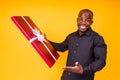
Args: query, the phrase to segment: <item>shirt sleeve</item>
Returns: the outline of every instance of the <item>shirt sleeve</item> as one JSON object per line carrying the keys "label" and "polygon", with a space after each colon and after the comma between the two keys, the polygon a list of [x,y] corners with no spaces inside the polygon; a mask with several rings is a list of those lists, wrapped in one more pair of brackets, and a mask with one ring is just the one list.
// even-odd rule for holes
{"label": "shirt sleeve", "polygon": [[59,51],[63,52],[68,49],[68,39],[66,38],[63,42],[59,43],[54,43],[56,42],[49,41],[56,50]]}
{"label": "shirt sleeve", "polygon": [[94,41],[94,47],[93,52],[94,50],[94,61],[90,64],[88,64],[90,65],[84,68],[84,73],[93,73],[102,69],[106,64],[106,58],[107,50],[107,46],[104,41],[103,37],[99,36],[96,36],[95,40]]}

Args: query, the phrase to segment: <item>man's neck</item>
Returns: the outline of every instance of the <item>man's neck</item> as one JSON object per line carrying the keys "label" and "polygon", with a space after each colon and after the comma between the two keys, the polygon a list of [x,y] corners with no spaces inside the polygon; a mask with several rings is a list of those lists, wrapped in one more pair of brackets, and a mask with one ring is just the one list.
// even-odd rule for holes
{"label": "man's neck", "polygon": [[79,31],[79,35],[81,36],[85,33],[84,32]]}

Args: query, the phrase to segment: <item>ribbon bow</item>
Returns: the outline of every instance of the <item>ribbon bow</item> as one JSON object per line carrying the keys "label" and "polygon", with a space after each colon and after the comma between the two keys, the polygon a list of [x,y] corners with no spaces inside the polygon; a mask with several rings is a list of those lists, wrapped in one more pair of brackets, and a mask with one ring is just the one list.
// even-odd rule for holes
{"label": "ribbon bow", "polygon": [[35,29],[32,29],[33,34],[37,37],[32,37],[34,38],[30,39],[30,43],[37,39],[37,40],[41,42],[46,41],[44,38],[44,35],[42,33],[41,35],[39,31],[36,27]]}

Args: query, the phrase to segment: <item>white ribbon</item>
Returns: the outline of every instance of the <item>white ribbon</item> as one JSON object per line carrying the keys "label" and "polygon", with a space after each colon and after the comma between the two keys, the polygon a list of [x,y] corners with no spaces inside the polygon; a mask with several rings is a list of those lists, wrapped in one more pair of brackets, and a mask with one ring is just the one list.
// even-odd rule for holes
{"label": "white ribbon", "polygon": [[42,34],[40,34],[39,29],[38,31],[36,27],[35,29],[32,30],[33,34],[37,37],[32,37],[34,38],[30,39],[30,43],[31,43],[35,40],[37,39],[37,40],[41,42],[46,41],[44,38],[44,35]]}
{"label": "white ribbon", "polygon": [[33,38],[29,40],[31,44],[34,40],[38,39],[37,40],[41,42],[48,51],[55,61],[56,61],[56,59],[52,53],[49,49],[44,42],[44,41],[47,42],[44,38],[44,35],[42,34],[40,34],[39,30],[37,28],[33,29],[32,27],[28,22],[23,16],[21,16],[22,18],[30,28],[35,36],[34,38],[33,36]]}

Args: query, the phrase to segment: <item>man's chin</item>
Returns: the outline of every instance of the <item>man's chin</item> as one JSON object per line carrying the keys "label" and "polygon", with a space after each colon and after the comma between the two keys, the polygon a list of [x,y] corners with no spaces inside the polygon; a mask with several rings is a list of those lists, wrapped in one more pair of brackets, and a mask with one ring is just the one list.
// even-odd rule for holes
{"label": "man's chin", "polygon": [[87,31],[87,29],[83,30],[79,29],[81,30],[79,31],[83,33]]}

